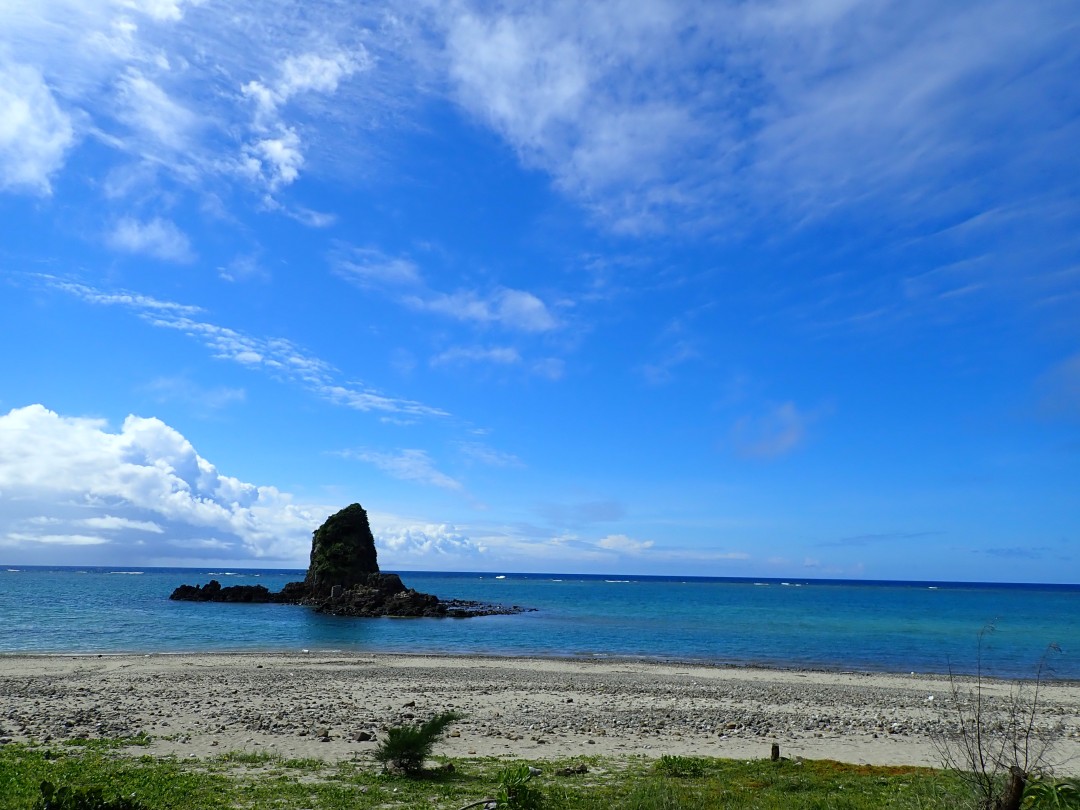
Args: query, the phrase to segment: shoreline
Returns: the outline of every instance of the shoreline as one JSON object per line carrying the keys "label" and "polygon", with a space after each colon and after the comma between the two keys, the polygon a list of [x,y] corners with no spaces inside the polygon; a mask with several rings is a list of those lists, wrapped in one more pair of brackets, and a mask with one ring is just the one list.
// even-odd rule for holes
{"label": "shoreline", "polygon": [[[491,653],[417,652],[401,652],[337,648],[319,649],[242,648],[205,651],[190,650],[156,651],[127,650],[98,652],[88,651],[46,652],[38,651],[0,651],[0,673],[4,660],[29,659],[75,659],[207,657],[234,658],[257,657],[288,658],[335,657],[435,660],[441,659],[486,660],[526,666],[534,662],[556,662],[587,665],[593,664],[640,665],[644,667],[688,667],[743,672],[816,674],[906,678],[974,684],[978,677],[975,673],[928,670],[897,671],[846,667],[783,665],[758,662],[743,663],[731,661],[686,658],[619,655],[576,656],[568,654],[528,655]],[[1033,686],[1037,683],[1080,688],[1080,678],[998,676],[991,673],[981,675],[984,682],[1000,684]]]}
{"label": "shoreline", "polygon": [[[55,745],[69,739],[150,736],[150,744],[126,749],[138,754],[213,757],[229,751],[267,752],[289,758],[350,759],[369,755],[386,726],[422,721],[436,712],[454,708],[465,716],[436,747],[437,754],[455,757],[488,756],[538,760],[590,755],[656,757],[666,754],[764,759],[776,742],[784,756],[878,765],[940,765],[931,736],[943,727],[951,687],[948,675],[790,669],[631,660],[331,652],[244,652],[232,653],[0,654],[0,740]],[[1053,760],[1066,772],[1080,772],[1080,682],[1044,681],[1040,686],[1039,722],[1059,739]],[[1007,696],[1015,683],[986,679],[982,691],[990,702]],[[969,689],[972,678],[954,679]]]}

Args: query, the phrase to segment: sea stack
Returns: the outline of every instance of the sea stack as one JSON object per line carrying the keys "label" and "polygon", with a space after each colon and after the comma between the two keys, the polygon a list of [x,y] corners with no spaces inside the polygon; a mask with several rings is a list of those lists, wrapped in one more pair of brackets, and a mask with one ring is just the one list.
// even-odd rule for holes
{"label": "sea stack", "polygon": [[309,566],[304,581],[287,583],[280,592],[272,592],[260,585],[240,585],[224,587],[215,579],[203,586],[180,585],[169,598],[176,601],[297,604],[310,606],[318,612],[342,616],[369,617],[461,617],[521,613],[524,608],[461,600],[445,600],[406,587],[397,574],[379,572],[375,543],[366,512],[360,504],[354,503],[329,517],[313,534]]}
{"label": "sea stack", "polygon": [[343,592],[359,584],[368,585],[370,575],[380,574],[375,543],[366,512],[360,504],[354,503],[330,517],[314,532],[310,557],[310,563],[304,583],[312,597],[326,597],[331,595],[335,586],[339,586]]}

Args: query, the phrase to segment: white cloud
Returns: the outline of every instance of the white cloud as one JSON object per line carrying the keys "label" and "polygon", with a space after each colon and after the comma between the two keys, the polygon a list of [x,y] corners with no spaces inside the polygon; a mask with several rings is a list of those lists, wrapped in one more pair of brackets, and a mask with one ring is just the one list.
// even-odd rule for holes
{"label": "white cloud", "polygon": [[401,480],[412,481],[458,492],[463,489],[461,482],[436,469],[434,462],[426,451],[418,449],[404,449],[394,453],[386,453],[364,450],[343,452],[342,456],[359,459],[371,464],[386,473]]}
{"label": "white cloud", "polygon": [[282,129],[276,138],[266,138],[255,141],[247,150],[248,158],[257,162],[259,174],[264,176],[265,180],[271,191],[275,191],[294,182],[298,177],[304,161],[299,138],[294,129]]}
{"label": "white cloud", "polygon": [[[1010,198],[996,171],[992,186],[985,171],[989,155],[1010,166],[1061,161],[1039,147],[1077,129],[1061,102],[1076,62],[1075,7],[1000,0],[974,4],[769,1],[754,3],[716,3],[553,0],[534,4],[457,3],[439,7],[452,92],[465,110],[506,139],[525,164],[548,171],[560,188],[586,204],[615,229],[642,230],[702,222],[715,225],[778,209],[798,219],[876,201],[875,215],[900,210],[906,218],[933,215],[945,207],[986,204],[987,197]],[[1025,193],[1041,197],[1048,188],[1032,174],[1023,183]]]}
{"label": "white cloud", "polygon": [[89,518],[73,521],[77,524],[105,531],[111,531],[132,530],[160,534],[164,533],[164,529],[158,524],[152,521],[136,520],[110,515],[106,515],[98,517]]}
{"label": "white cloud", "polygon": [[338,51],[323,55],[314,52],[289,56],[279,65],[279,77],[269,84],[256,80],[246,83],[242,89],[243,94],[254,100],[257,110],[256,125],[264,128],[278,124],[279,108],[298,95],[311,92],[327,95],[335,94],[341,81],[359,71],[368,69],[372,63],[366,51],[361,45],[354,54]]}
{"label": "white cloud", "polygon": [[706,122],[706,57],[714,58],[715,39],[724,28],[699,7],[676,3],[631,3],[618,1],[586,5],[564,2],[512,9],[451,11],[446,13],[446,52],[457,97],[464,107],[501,134],[514,147],[527,165],[539,167],[550,173],[561,188],[587,203],[610,209],[610,217],[628,222],[648,220],[651,208],[684,207],[686,191],[673,188],[672,179],[705,148],[728,149],[727,127],[710,127]]}
{"label": "white cloud", "polygon": [[336,369],[321,359],[308,354],[288,340],[281,338],[259,338],[222,326],[188,317],[201,312],[199,308],[162,301],[130,292],[105,293],[88,286],[42,275],[37,277],[47,286],[67,293],[93,304],[125,307],[150,324],[160,328],[176,330],[202,343],[217,358],[231,361],[298,385],[324,399],[339,405],[361,411],[375,411],[429,417],[447,417],[447,412],[415,401],[387,396],[377,391],[338,382]]}
{"label": "white cloud", "polygon": [[495,323],[507,330],[527,332],[542,332],[554,329],[558,322],[540,299],[528,291],[500,288],[485,296],[469,290],[452,294],[433,293],[405,296],[402,300],[405,304],[415,309],[434,312],[464,321],[472,321],[484,324]]}
{"label": "white cloud", "polygon": [[427,558],[451,555],[474,555],[484,550],[448,524],[413,524],[415,525],[373,526],[377,546],[384,557],[400,560],[409,557],[423,557]]}
{"label": "white cloud", "polygon": [[157,154],[163,146],[167,150],[179,151],[190,148],[190,138],[198,124],[198,117],[186,107],[172,98],[156,83],[137,70],[131,69],[121,78],[118,87],[119,105],[118,118],[151,141],[144,149]]}
{"label": "white cloud", "polygon": [[415,310],[435,313],[461,321],[496,325],[508,331],[542,333],[556,329],[560,324],[543,300],[531,292],[505,287],[498,287],[486,293],[467,289],[449,293],[437,291],[428,285],[415,261],[409,258],[389,256],[375,248],[355,248],[341,243],[330,258],[332,268],[339,276],[361,288],[379,291],[392,297],[401,304]]}
{"label": "white cloud", "polygon": [[269,274],[262,265],[256,255],[241,255],[236,257],[226,265],[218,267],[219,278],[232,282],[241,282],[256,279],[265,281],[269,279]]}
{"label": "white cloud", "polygon": [[50,287],[67,293],[93,304],[109,306],[125,306],[142,312],[180,316],[195,315],[203,311],[199,307],[158,300],[151,297],[129,292],[109,293],[102,292],[86,285],[67,281],[48,275],[39,275],[39,279]]}
{"label": "white cloud", "polygon": [[147,255],[160,260],[183,263],[191,262],[195,258],[188,237],[171,221],[158,217],[145,222],[128,217],[120,220],[106,236],[106,242],[110,248],[123,252]]}
{"label": "white cloud", "polygon": [[75,534],[33,534],[17,532],[0,533],[0,547],[16,548],[31,547],[35,545],[52,546],[96,546],[109,544],[109,540],[100,536]]}
{"label": "white cloud", "polygon": [[[0,534],[6,546],[27,549],[40,544],[89,545],[109,544],[115,549],[133,549],[150,534],[179,539],[204,536],[206,531],[235,540],[244,557],[300,561],[309,549],[310,533],[323,516],[292,503],[291,497],[273,487],[250,484],[218,472],[180,433],[157,419],[128,416],[118,432],[110,431],[104,420],[61,416],[37,404],[0,415],[0,488],[5,496],[0,513]],[[58,531],[57,523],[76,529],[68,533]],[[78,531],[79,526],[99,530],[94,534]],[[47,522],[32,519],[47,514]]]}
{"label": "white cloud", "polygon": [[648,540],[646,541],[636,540],[624,534],[611,534],[597,541],[595,545],[600,548],[621,553],[639,553],[653,547],[654,541]]}
{"label": "white cloud", "polygon": [[470,363],[489,363],[499,365],[513,365],[521,362],[521,357],[517,350],[511,347],[493,347],[489,348],[469,347],[456,347],[444,351],[432,358],[431,362],[432,366],[447,365],[460,365]]}
{"label": "white cloud", "polygon": [[[182,19],[185,0],[117,0],[118,5],[144,14],[158,21],[176,22]],[[196,3],[202,0],[195,0]]]}
{"label": "white cloud", "polygon": [[312,228],[321,229],[330,227],[337,223],[339,218],[336,214],[318,211],[300,206],[290,206],[282,209],[286,215],[298,222]]}
{"label": "white cloud", "polygon": [[391,257],[373,248],[346,248],[333,260],[333,267],[340,276],[360,286],[379,289],[386,288],[421,286],[423,281],[415,261],[402,257]]}
{"label": "white cloud", "polygon": [[[362,45],[353,52],[335,51],[324,55],[314,52],[288,56],[279,66],[277,79],[269,83],[253,79],[242,86],[242,93],[254,102],[255,112],[252,128],[256,135],[244,149],[241,173],[261,177],[272,193],[296,181],[305,163],[304,148],[296,128],[286,124],[282,110],[292,99],[308,94],[333,95],[340,83],[355,73],[370,67],[371,61]],[[331,223],[315,212],[308,212],[313,226],[323,227]]]}
{"label": "white cloud", "polygon": [[0,190],[24,191],[45,195],[51,194],[51,178],[63,165],[67,153],[76,140],[70,117],[61,110],[39,70],[31,66],[0,63]]}
{"label": "white cloud", "polygon": [[519,468],[525,466],[519,458],[512,454],[497,450],[479,442],[459,442],[457,446],[462,455],[471,460],[488,466],[504,468]]}

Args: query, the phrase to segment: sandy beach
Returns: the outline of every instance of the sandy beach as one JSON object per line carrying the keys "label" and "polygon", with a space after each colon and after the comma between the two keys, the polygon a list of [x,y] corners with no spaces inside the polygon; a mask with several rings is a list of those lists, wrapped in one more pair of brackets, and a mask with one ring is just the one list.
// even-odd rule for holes
{"label": "sandy beach", "polygon": [[[229,751],[263,751],[291,758],[351,759],[368,755],[387,726],[424,720],[440,710],[455,709],[464,715],[436,751],[451,756],[501,756],[531,760],[584,755],[703,755],[736,758],[763,758],[777,742],[784,756],[834,759],[853,763],[939,765],[941,760],[929,737],[941,724],[950,693],[949,680],[939,676],[793,671],[626,662],[309,653],[124,656],[0,656],[0,743],[30,741],[54,744],[70,738],[130,737],[145,732],[153,741],[132,751],[208,758]],[[1080,684],[1050,682],[1042,685],[1038,723],[1061,739],[1053,758],[1063,773],[1080,773]],[[1013,685],[993,682],[985,693],[990,697],[1007,694]]]}

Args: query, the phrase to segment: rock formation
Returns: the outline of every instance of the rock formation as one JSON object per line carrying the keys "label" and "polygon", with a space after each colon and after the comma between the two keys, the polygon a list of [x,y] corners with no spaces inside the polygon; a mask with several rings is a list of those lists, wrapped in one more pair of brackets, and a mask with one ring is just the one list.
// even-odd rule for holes
{"label": "rock formation", "polygon": [[525,609],[461,600],[445,600],[407,588],[397,574],[380,572],[374,540],[365,509],[355,503],[328,518],[313,534],[309,568],[303,582],[291,582],[275,593],[260,585],[241,585],[224,587],[215,579],[203,586],[180,585],[169,598],[181,601],[303,604],[313,607],[316,611],[340,616],[457,617],[519,613]]}
{"label": "rock formation", "polygon": [[335,586],[348,590],[359,584],[368,585],[371,575],[380,575],[375,542],[370,528],[366,511],[358,504],[354,503],[330,517],[314,532],[309,566],[304,583],[312,596],[322,597],[329,596]]}

